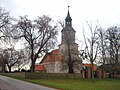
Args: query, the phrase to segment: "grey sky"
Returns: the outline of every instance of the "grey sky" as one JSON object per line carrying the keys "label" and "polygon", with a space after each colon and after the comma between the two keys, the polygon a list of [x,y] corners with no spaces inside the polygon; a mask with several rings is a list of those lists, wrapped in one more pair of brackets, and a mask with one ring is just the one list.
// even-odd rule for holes
{"label": "grey sky", "polygon": [[[37,16],[48,15],[53,18],[53,19],[57,21],[58,20],[64,20],[67,14],[67,7],[69,4],[70,8],[70,14],[73,20],[73,28],[76,30],[77,34],[76,33],[78,39],[82,40],[82,27],[84,27],[85,21],[91,21],[95,22],[97,19],[103,28],[104,26],[105,28],[109,26],[118,25],[119,27],[120,23],[120,5],[120,0],[0,0],[1,3],[0,4],[1,5],[7,9],[9,12],[10,10],[10,14],[15,17],[27,15],[29,16],[29,18],[35,19]],[[87,30],[86,31],[87,33]]]}

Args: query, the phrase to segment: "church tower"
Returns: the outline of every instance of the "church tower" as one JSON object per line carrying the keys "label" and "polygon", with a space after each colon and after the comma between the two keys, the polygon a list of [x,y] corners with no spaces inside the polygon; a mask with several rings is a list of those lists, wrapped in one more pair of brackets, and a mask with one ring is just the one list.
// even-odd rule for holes
{"label": "church tower", "polygon": [[[65,56],[67,60],[68,58],[69,53],[71,56],[71,60],[76,63],[77,62],[79,62],[79,66],[80,64],[82,67],[82,62],[79,57],[78,54],[78,45],[79,44],[75,43],[75,35],[76,31],[73,29],[72,24],[72,19],[70,15],[69,9],[69,5],[68,7],[68,11],[65,21],[65,27],[62,29],[61,34],[61,44],[59,46],[59,52],[60,54]],[[74,72],[77,72],[75,70],[75,66],[73,65]]]}

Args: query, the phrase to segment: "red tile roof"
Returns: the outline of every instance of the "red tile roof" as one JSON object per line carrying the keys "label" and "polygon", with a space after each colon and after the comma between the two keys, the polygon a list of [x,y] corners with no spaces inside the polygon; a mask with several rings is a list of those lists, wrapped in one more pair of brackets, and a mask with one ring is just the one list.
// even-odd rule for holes
{"label": "red tile roof", "polygon": [[38,71],[46,70],[44,66],[45,65],[35,65],[35,70]]}
{"label": "red tile roof", "polygon": [[[90,67],[91,69],[92,64],[82,64],[86,67]],[[97,69],[97,67],[94,63],[93,69],[94,68],[95,71]]]}
{"label": "red tile roof", "polygon": [[57,50],[54,50],[49,53],[48,53],[45,55],[40,63],[48,62],[61,60],[63,59],[63,56],[59,55],[59,49],[55,49]]}

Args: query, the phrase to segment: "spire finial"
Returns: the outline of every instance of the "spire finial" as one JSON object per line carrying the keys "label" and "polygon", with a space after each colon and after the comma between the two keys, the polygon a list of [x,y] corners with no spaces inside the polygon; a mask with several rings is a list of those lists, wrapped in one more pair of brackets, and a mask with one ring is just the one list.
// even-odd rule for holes
{"label": "spire finial", "polygon": [[69,9],[70,5],[69,7],[68,5],[68,11]]}
{"label": "spire finial", "polygon": [[68,4],[68,12],[67,17],[70,17],[69,11],[69,7],[70,7]]}

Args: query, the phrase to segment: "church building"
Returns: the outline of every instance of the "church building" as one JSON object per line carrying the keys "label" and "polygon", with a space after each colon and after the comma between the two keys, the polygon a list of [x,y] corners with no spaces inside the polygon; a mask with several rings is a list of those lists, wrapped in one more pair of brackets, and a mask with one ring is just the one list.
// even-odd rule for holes
{"label": "church building", "polygon": [[54,50],[49,53],[48,53],[45,55],[40,63],[40,65],[44,66],[45,69],[47,73],[68,73],[69,69],[69,64],[68,66],[69,60],[71,60],[73,67],[73,72],[76,73],[81,73],[82,67],[82,60],[79,58],[78,53],[78,45],[75,41],[75,35],[76,31],[73,29],[72,24],[72,19],[70,15],[69,8],[68,6],[68,11],[65,21],[65,26],[61,31],[61,44],[59,45],[59,49]]}

